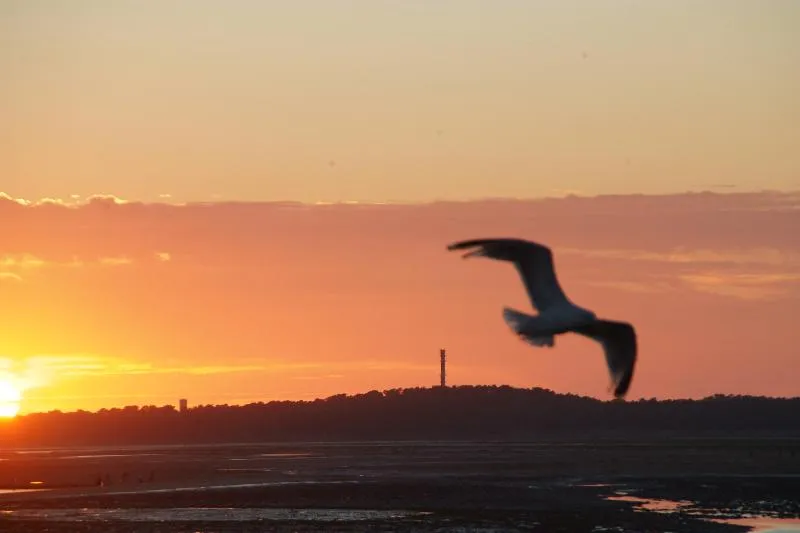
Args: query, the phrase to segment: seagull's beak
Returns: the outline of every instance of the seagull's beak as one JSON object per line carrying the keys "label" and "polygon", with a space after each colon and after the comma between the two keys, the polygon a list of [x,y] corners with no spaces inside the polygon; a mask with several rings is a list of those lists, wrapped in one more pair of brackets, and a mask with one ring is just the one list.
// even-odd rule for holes
{"label": "seagull's beak", "polygon": [[481,248],[480,249],[474,250],[463,255],[461,259],[466,259],[470,257],[476,257],[485,256],[485,250]]}

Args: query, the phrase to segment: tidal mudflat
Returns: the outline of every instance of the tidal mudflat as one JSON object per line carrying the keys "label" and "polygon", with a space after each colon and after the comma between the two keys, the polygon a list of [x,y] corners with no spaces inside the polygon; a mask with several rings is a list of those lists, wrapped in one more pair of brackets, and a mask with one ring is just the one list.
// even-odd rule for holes
{"label": "tidal mudflat", "polygon": [[26,450],[0,451],[0,528],[4,533],[73,532],[165,532],[368,531],[701,532],[767,531],[780,525],[782,531],[800,531],[800,440],[788,438],[724,439],[677,438],[650,440],[643,439],[582,441],[564,439],[538,442],[391,442],[301,443]]}

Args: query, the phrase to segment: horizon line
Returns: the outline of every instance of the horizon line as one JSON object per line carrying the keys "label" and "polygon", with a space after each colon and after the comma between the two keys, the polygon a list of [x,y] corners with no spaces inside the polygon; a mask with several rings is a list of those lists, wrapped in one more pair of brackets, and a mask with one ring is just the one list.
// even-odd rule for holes
{"label": "horizon line", "polygon": [[[441,386],[437,384],[433,385],[412,387],[399,387],[380,390],[376,389],[361,392],[332,394],[324,397],[319,396],[311,399],[285,399],[255,400],[244,403],[198,403],[193,406],[187,406],[187,411],[201,407],[243,407],[254,404],[287,403],[312,403],[318,401],[324,401],[342,395],[346,398],[354,398],[376,392],[382,395],[390,391],[463,389],[470,388],[506,388],[521,391],[542,391],[557,396],[565,397],[569,396],[606,403],[673,402],[677,401],[696,402],[704,401],[720,397],[725,398],[736,398],[778,400],[800,400],[800,396],[775,396],[744,394],[714,393],[699,398],[677,397],[666,397],[662,398],[641,396],[635,399],[602,398],[566,392],[560,392],[540,386],[521,387],[504,384],[469,384]],[[152,403],[138,404],[130,404],[119,407],[101,407],[95,410],[79,409],[68,411],[57,409],[46,411],[34,411],[16,415],[12,418],[0,420],[0,424],[32,415],[89,413],[97,415],[100,411],[123,410],[128,407],[152,407],[159,408],[172,407],[177,409],[180,404],[180,399],[186,399],[188,403],[188,398],[179,398],[177,402],[158,405]]]}

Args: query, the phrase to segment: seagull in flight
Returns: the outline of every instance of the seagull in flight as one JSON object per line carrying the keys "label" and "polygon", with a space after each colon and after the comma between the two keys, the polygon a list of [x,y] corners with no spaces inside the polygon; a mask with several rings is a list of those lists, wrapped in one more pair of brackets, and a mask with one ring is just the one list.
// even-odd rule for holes
{"label": "seagull in flight", "polygon": [[632,379],[637,353],[637,339],[635,330],[629,323],[597,318],[594,312],[574,304],[564,293],[556,276],[552,252],[547,246],[526,240],[511,238],[488,238],[459,241],[447,246],[450,251],[471,249],[462,258],[484,257],[513,263],[521,278],[534,308],[538,311],[538,315],[530,315],[508,307],[503,307],[503,318],[513,331],[523,340],[535,346],[554,347],[556,335],[572,332],[588,337],[602,345],[609,371],[614,396],[619,399],[624,398],[628,391]]}

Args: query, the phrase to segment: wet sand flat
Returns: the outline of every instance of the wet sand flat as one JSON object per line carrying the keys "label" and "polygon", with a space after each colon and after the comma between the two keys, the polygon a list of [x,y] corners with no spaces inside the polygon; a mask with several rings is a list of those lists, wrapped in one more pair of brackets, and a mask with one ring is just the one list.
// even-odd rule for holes
{"label": "wet sand flat", "polygon": [[[800,485],[800,440],[792,438],[724,439],[675,438],[639,440],[566,440],[543,442],[421,442],[303,443],[29,450],[0,452],[0,515],[1,531],[99,531],[455,531],[465,527],[497,531],[601,531],[597,527],[619,528],[613,531],[747,531],[747,526],[706,521],[706,517],[737,518],[750,514],[800,518],[797,496]],[[644,508],[630,497],[684,501],[680,512],[666,513]],[[33,488],[49,490],[13,492]]]}

